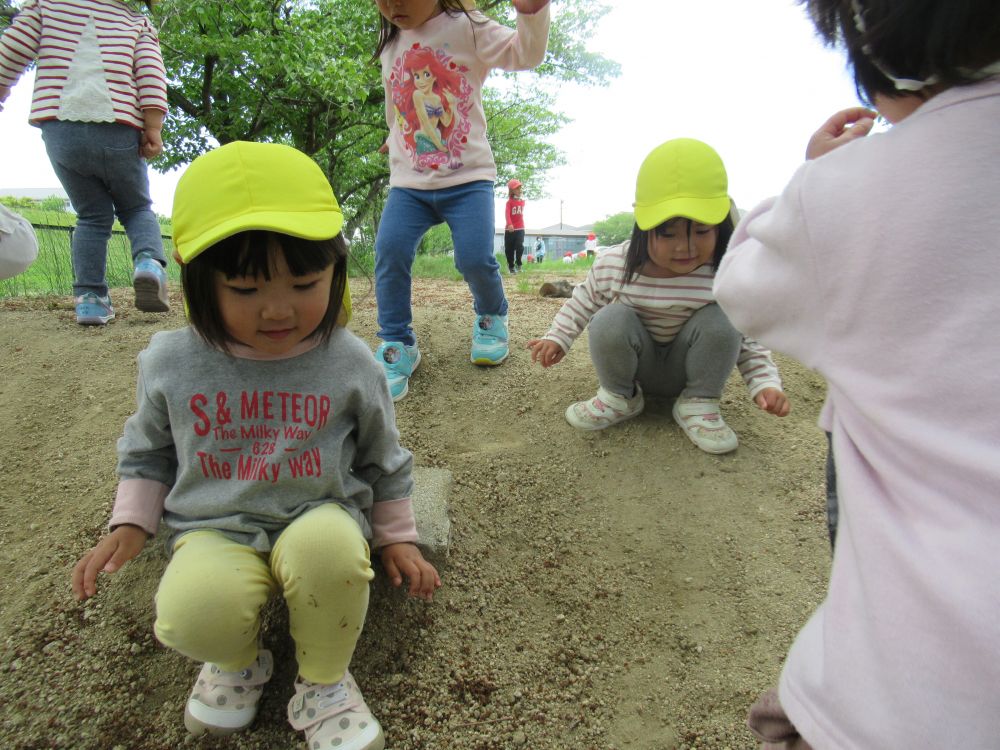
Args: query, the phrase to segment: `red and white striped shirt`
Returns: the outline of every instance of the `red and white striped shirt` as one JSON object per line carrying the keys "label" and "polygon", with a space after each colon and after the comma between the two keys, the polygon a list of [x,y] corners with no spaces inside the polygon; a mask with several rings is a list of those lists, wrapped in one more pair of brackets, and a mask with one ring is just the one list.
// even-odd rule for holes
{"label": "red and white striped shirt", "polygon": [[31,62],[38,61],[29,122],[33,124],[52,119],[86,122],[117,122],[143,129],[143,109],[167,111],[166,76],[156,31],[147,17],[116,0],[27,0],[0,41],[0,84],[12,87]]}
{"label": "red and white striped shirt", "polygon": [[[608,249],[596,259],[585,281],[574,289],[572,297],[565,302],[555,316],[552,326],[543,338],[555,341],[567,352],[599,309],[616,301],[632,308],[657,344],[668,344],[674,340],[683,326],[696,311],[715,302],[712,289],[715,272],[709,263],[686,275],[670,278],[655,278],[641,274],[625,285],[621,285],[628,242]],[[781,388],[780,375],[769,350],[754,341],[743,336],[737,367],[752,397],[767,387]]]}

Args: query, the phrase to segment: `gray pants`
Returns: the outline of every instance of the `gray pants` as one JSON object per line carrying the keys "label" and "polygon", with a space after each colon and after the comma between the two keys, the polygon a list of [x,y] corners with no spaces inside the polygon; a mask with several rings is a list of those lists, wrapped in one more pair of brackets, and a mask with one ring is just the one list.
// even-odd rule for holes
{"label": "gray pants", "polygon": [[588,326],[591,357],[600,383],[607,391],[628,397],[633,394],[633,382],[638,381],[646,394],[667,397],[683,396],[690,397],[719,398],[738,358],[742,337],[717,304],[709,304],[694,313],[670,344],[660,345],[655,342],[632,308],[618,303],[605,306],[595,314]]}

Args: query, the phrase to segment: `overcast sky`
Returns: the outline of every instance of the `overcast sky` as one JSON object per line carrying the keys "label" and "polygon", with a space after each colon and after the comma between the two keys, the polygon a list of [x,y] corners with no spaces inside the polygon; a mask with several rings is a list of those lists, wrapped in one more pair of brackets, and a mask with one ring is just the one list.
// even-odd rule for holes
{"label": "overcast sky", "polygon": [[[732,197],[742,209],[780,191],[801,161],[809,135],[833,112],[858,102],[840,54],[821,47],[802,8],[790,0],[697,0],[610,0],[613,9],[592,32],[589,48],[621,63],[623,74],[604,89],[563,86],[557,106],[575,120],[555,137],[555,144],[567,154],[567,165],[552,172],[545,188],[548,198],[529,200],[525,211],[528,230],[559,223],[583,225],[631,208],[636,171],[645,155],[658,144],[673,137],[693,137],[707,142],[719,152],[728,169]],[[18,83],[0,115],[0,188],[59,186],[49,165],[38,130],[27,124],[32,82],[29,74]],[[178,171],[166,175],[150,172],[155,212],[169,216]],[[499,199],[497,212],[502,222],[503,199]],[[558,16],[559,2],[554,0],[553,13]]]}

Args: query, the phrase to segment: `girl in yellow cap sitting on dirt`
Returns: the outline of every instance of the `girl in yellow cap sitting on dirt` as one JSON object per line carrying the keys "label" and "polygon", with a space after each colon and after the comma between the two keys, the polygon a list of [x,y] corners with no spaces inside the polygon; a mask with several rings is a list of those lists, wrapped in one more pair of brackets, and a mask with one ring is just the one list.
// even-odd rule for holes
{"label": "girl in yellow cap sitting on dirt", "polygon": [[583,329],[589,327],[589,347],[600,385],[595,397],[572,404],[566,411],[567,422],[580,429],[600,430],[640,414],[644,407],[643,393],[676,398],[672,412],[675,420],[696,446],[710,453],[727,453],[737,448],[738,438],[720,415],[719,400],[733,366],[737,365],[756,405],[779,417],[789,414],[790,405],[769,352],[734,329],[712,296],[713,277],[734,229],[734,206],[728,194],[728,180],[722,160],[710,146],[693,139],[675,139],[662,144],[651,152],[640,167],[636,189],[635,224],[630,241],[601,253],[584,281],[557,313],[550,329],[542,338],[528,341],[533,361],[548,367],[561,361]]}
{"label": "girl in yellow cap sitting on dirt", "polygon": [[281,591],[288,605],[290,630],[296,646],[298,677],[288,711],[290,725],[304,732],[310,747],[381,750],[385,739],[347,669],[365,620],[372,572],[369,545],[380,550],[384,566],[395,586],[408,578],[410,595],[430,600],[441,579],[419,550],[411,505],[413,456],[399,445],[391,398],[380,367],[365,344],[339,323],[347,280],[341,211],[323,171],[303,153],[283,145],[234,142],[196,158],[179,181],[173,207],[174,239],[191,326],[157,334],[139,357],[138,407],[118,444],[120,482],[108,534],[80,560],[73,573],[73,589],[80,600],[95,594],[97,573],[112,573],[138,554],[163,520],[171,556],[156,594],[155,634],[162,643],[204,664],[186,705],[185,724],[192,733],[228,734],[250,726],[273,668],[271,653],[259,646],[260,609],[272,593]]}

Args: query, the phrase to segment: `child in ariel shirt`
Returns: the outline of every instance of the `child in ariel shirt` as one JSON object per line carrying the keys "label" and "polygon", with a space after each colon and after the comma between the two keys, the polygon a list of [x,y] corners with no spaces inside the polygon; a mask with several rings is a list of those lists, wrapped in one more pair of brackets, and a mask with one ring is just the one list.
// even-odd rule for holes
{"label": "child in ariel shirt", "polygon": [[491,20],[464,0],[375,0],[383,21],[374,56],[380,59],[385,90],[390,186],[375,242],[375,282],[380,344],[375,355],[383,368],[394,402],[407,396],[410,379],[422,360],[412,322],[411,269],[420,239],[433,225],[447,223],[453,235],[455,265],[470,288],[475,315],[472,325],[471,363],[482,366],[499,366],[509,355],[508,306],[494,249],[494,187],[496,167],[487,136],[481,89],[491,69],[528,70],[542,63],[548,42],[549,0],[511,0],[517,12],[516,30]]}

